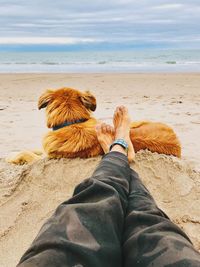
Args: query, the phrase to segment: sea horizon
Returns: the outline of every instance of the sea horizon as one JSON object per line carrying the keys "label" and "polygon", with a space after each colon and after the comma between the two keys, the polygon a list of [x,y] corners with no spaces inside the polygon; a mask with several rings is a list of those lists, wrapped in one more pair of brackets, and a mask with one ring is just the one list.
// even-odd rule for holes
{"label": "sea horizon", "polygon": [[108,73],[144,72],[148,73],[155,72],[161,73],[166,72],[200,72],[200,49],[180,49],[182,50],[174,49],[167,49],[165,50],[150,50],[110,51],[71,51],[41,52],[37,51],[31,52],[0,52],[0,73],[66,73],[64,72],[73,73],[81,73],[110,72]]}

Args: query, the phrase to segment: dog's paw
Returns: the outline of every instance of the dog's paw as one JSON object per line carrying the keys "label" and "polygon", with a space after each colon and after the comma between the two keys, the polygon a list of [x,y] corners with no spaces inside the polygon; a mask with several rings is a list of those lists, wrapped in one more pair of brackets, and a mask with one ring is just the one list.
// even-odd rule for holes
{"label": "dog's paw", "polygon": [[12,155],[6,158],[6,162],[18,165],[21,165],[31,163],[40,159],[41,159],[41,156],[39,156],[43,153],[38,154],[40,153],[36,154],[34,151],[34,153],[30,151],[23,151],[25,152],[20,152],[20,153],[14,156]]}

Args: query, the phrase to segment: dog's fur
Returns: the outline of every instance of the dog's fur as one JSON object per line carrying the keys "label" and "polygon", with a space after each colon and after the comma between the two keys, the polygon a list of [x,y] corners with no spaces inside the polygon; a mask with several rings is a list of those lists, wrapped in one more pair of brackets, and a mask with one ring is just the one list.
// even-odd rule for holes
{"label": "dog's fur", "polygon": [[[77,90],[69,88],[64,88],[56,90],[48,90],[39,98],[38,107],[39,109],[46,108],[47,124],[49,129],[67,122],[71,122],[82,119],[87,120],[84,122],[73,124],[54,131],[49,131],[45,137],[44,136],[43,145],[44,149],[49,158],[73,158],[77,157],[86,158],[103,154],[103,151],[97,139],[95,128],[95,125],[99,122],[90,115],[96,108],[96,99],[89,91],[81,92]],[[181,147],[178,139],[172,128],[164,124],[144,121],[140,122],[134,122],[131,124],[130,135],[134,148],[136,152],[142,149],[147,149],[153,152],[162,153],[168,155],[173,155],[177,157],[181,157]],[[26,152],[20,156],[22,157],[9,162],[20,164],[30,160],[26,160]],[[38,160],[38,154],[36,158]]]}

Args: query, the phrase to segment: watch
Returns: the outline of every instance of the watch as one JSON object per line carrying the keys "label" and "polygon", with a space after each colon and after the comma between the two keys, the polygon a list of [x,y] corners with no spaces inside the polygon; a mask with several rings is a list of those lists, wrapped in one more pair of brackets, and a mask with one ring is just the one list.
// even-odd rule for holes
{"label": "watch", "polygon": [[109,151],[111,151],[111,150],[115,145],[119,145],[124,149],[125,149],[126,152],[128,152],[128,146],[127,142],[123,139],[116,139],[110,146]]}

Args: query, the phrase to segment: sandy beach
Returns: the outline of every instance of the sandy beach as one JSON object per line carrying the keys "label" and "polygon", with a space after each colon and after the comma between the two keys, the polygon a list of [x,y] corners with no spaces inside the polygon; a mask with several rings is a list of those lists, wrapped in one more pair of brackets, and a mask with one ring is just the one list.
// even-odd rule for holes
{"label": "sandy beach", "polygon": [[199,135],[200,119],[199,102],[200,104],[200,74],[0,74],[0,112],[1,116],[0,147],[0,156],[4,157],[8,155],[12,152],[18,152],[25,149],[30,149],[41,148],[41,143],[42,137],[47,131],[45,120],[45,110],[38,111],[37,106],[37,101],[42,92],[48,88],[60,88],[66,86],[83,90],[89,90],[97,97],[97,109],[93,115],[110,123],[116,105],[122,104],[127,106],[134,121],[135,120],[147,120],[158,121],[166,123],[173,127],[181,141],[183,150],[182,157],[198,165],[200,157],[200,144],[198,140]]}
{"label": "sandy beach", "polygon": [[15,166],[5,162],[5,157],[23,150],[40,149],[42,137],[48,130],[45,123],[45,110],[37,111],[37,101],[43,90],[51,88],[70,87],[82,90],[89,90],[97,97],[97,109],[94,114],[95,117],[111,123],[114,110],[117,105],[124,104],[129,110],[133,121],[142,120],[148,120],[166,123],[174,129],[178,136],[182,145],[182,160],[173,157],[155,154],[145,151],[137,153],[136,163],[131,166],[139,172],[143,181],[155,198],[158,204],[169,216],[175,222],[189,235],[196,248],[200,251],[200,144],[199,140],[200,132],[200,74],[196,73],[174,74],[0,74],[0,123],[1,127],[0,136],[0,231],[0,266],[5,267],[15,266],[23,252],[28,247],[43,223],[52,213],[58,204],[70,197],[76,184],[90,175],[101,158],[95,158],[83,160],[77,159],[71,160],[67,159],[55,160],[44,159],[26,166]]}

